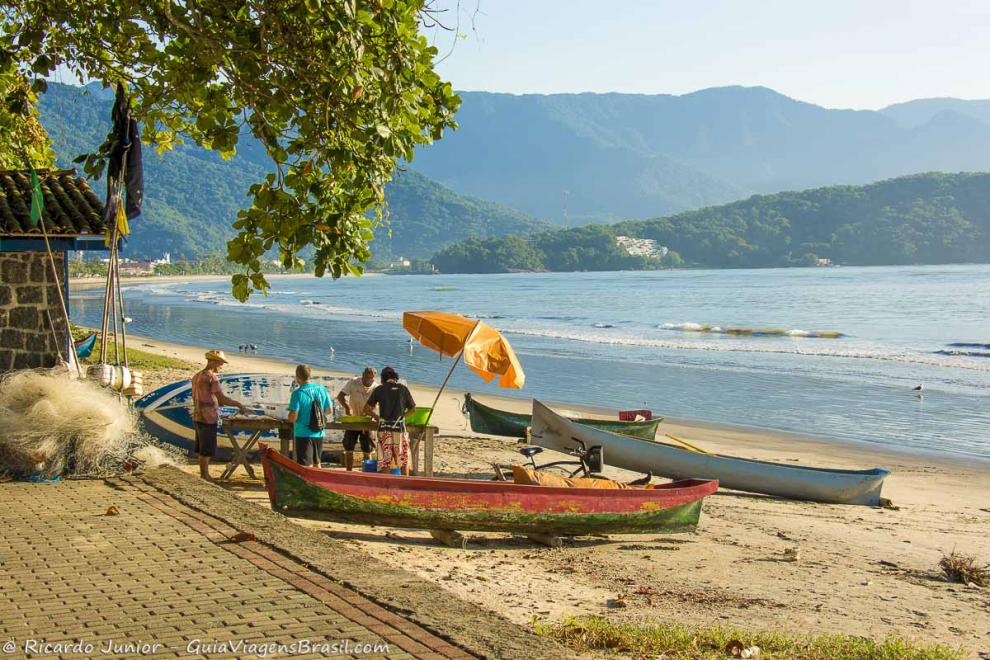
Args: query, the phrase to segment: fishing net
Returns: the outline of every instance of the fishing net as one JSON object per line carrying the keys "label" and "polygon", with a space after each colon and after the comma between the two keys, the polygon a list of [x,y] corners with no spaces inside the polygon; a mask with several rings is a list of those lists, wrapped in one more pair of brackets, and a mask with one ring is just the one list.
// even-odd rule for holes
{"label": "fishing net", "polygon": [[27,370],[8,373],[0,378],[0,473],[10,477],[103,476],[120,473],[140,465],[156,465],[171,461],[170,457],[138,434],[135,415],[117,396],[89,381],[69,379],[64,370]]}

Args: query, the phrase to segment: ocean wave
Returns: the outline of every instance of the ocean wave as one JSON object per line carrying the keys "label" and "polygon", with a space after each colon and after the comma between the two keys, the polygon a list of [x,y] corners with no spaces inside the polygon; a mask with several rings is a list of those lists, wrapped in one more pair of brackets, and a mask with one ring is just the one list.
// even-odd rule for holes
{"label": "ocean wave", "polygon": [[358,317],[372,319],[401,319],[403,313],[380,310],[369,310],[330,305],[312,300],[309,304],[300,303],[299,305],[268,305],[273,310],[296,314],[308,312],[317,313],[322,316],[328,315],[333,316]]}
{"label": "ocean wave", "polygon": [[907,363],[990,372],[990,364],[981,364],[966,357],[949,355],[941,356],[931,353],[916,353],[909,351],[901,351],[847,347],[825,348],[820,344],[789,343],[783,344],[747,343],[683,341],[627,336],[620,334],[562,330],[546,328],[501,328],[504,334],[528,336],[620,346],[677,350],[783,354],[813,357],[860,359]]}
{"label": "ocean wave", "polygon": [[933,352],[940,355],[959,356],[982,358],[990,358],[990,352],[986,351],[970,350],[945,349]]}
{"label": "ocean wave", "polygon": [[948,347],[953,348],[966,348],[971,349],[990,350],[990,343],[962,342],[956,342],[947,344]]}
{"label": "ocean wave", "polygon": [[687,322],[685,323],[666,323],[656,326],[660,329],[702,333],[731,335],[736,336],[771,337],[825,338],[834,339],[844,337],[843,333],[835,331],[811,331],[800,329],[766,328],[724,327],[719,326]]}

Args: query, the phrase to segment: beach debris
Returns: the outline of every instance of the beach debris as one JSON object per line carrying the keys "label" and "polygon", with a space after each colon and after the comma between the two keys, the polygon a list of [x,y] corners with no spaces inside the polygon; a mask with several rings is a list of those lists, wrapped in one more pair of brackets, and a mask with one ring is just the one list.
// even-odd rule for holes
{"label": "beach debris", "polygon": [[116,516],[121,514],[119,510],[116,506],[112,505],[107,508],[107,509],[104,515],[107,516]]}
{"label": "beach debris", "polygon": [[726,644],[723,651],[733,657],[746,658],[756,658],[760,656],[761,651],[760,647],[755,645],[746,647],[740,640],[734,639]]}
{"label": "beach debris", "polygon": [[882,509],[887,509],[896,511],[900,510],[900,507],[893,504],[892,499],[881,497],[878,502],[878,506]]}
{"label": "beach debris", "polygon": [[133,445],[144,444],[135,442],[136,424],[134,415],[118,397],[89,381],[70,379],[64,370],[22,370],[5,374],[0,381],[0,472],[14,477],[41,476],[49,479],[62,474],[99,474],[121,472]]}
{"label": "beach debris", "polygon": [[616,598],[608,599],[606,602],[606,606],[610,609],[614,609],[625,608],[629,606],[625,599],[627,595],[623,594],[619,594]]}
{"label": "beach debris", "polygon": [[985,587],[990,586],[990,564],[979,565],[974,557],[960,554],[953,551],[948,555],[943,556],[939,563],[939,567],[948,581],[964,584],[968,586],[974,585],[978,587]]}
{"label": "beach debris", "polygon": [[783,552],[782,561],[795,562],[799,561],[800,557],[800,548],[795,546],[795,547],[786,548]]}
{"label": "beach debris", "polygon": [[230,541],[236,543],[240,543],[244,542],[255,541],[256,537],[253,533],[244,531],[240,531],[230,537]]}
{"label": "beach debris", "polygon": [[[449,547],[460,549],[467,549],[468,538],[454,530],[436,529],[431,529],[429,532],[432,538]],[[400,552],[403,549],[399,548]]]}

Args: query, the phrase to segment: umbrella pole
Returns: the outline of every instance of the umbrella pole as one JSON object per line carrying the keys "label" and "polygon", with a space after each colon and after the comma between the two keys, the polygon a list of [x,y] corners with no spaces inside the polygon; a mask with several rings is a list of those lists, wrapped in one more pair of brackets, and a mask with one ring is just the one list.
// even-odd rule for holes
{"label": "umbrella pole", "polygon": [[428,426],[432,416],[432,414],[454,370],[463,357],[464,351],[463,348],[458,354],[439,389],[423,426]]}
{"label": "umbrella pole", "polygon": [[481,323],[480,318],[465,339],[462,347],[437,393],[426,419],[424,426],[428,426],[436,406],[454,370],[463,357],[466,348]]}

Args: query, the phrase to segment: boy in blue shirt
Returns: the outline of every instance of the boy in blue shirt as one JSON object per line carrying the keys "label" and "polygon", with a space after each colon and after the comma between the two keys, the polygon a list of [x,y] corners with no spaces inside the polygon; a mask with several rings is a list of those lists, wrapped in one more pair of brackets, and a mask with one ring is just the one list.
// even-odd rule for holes
{"label": "boy in blue shirt", "polygon": [[295,380],[299,386],[292,392],[288,408],[288,421],[294,422],[295,450],[296,460],[300,465],[322,467],[321,462],[324,434],[323,430],[312,430],[310,426],[312,410],[314,400],[323,411],[325,419],[331,419],[332,405],[329,394],[324,386],[310,382],[311,370],[308,365],[300,364],[295,369]]}

